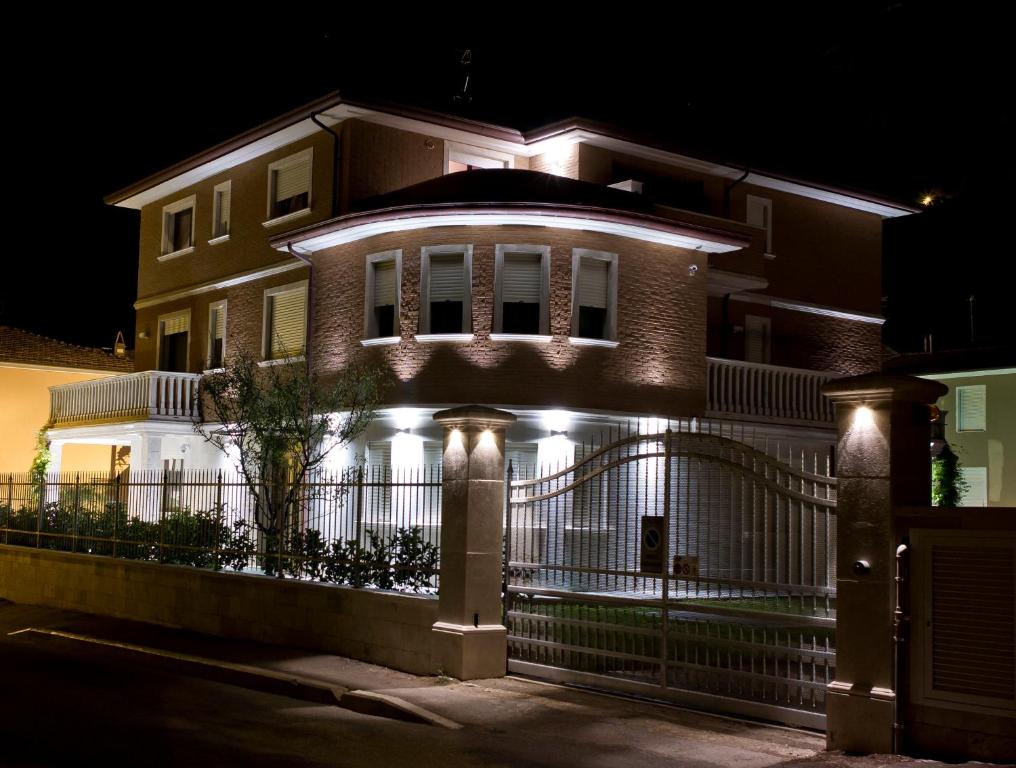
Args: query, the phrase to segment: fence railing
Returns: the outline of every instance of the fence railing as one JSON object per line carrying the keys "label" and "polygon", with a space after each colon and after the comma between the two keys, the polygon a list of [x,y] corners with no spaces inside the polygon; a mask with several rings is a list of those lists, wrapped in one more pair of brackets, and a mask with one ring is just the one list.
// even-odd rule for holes
{"label": "fence railing", "polygon": [[50,419],[54,425],[107,420],[130,419],[179,420],[190,421],[198,415],[197,394],[200,374],[154,371],[141,372],[50,387],[51,405]]}
{"label": "fence railing", "polygon": [[712,416],[731,417],[750,417],[755,420],[821,426],[833,426],[835,415],[832,403],[820,393],[822,385],[840,374],[713,358],[707,358],[707,413]]}
{"label": "fence railing", "polygon": [[298,486],[285,482],[247,484],[238,473],[208,470],[127,472],[114,476],[98,473],[50,474],[41,482],[26,474],[0,475],[0,543],[119,558],[286,577],[352,586],[420,592],[437,592],[440,544],[441,465],[406,467],[362,466],[315,473]]}

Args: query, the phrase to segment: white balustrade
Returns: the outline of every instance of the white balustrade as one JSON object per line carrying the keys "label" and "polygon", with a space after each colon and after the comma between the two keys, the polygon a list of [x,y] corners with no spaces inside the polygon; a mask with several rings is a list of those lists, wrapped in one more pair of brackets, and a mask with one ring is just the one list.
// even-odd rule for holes
{"label": "white balustrade", "polygon": [[759,421],[831,426],[835,417],[833,404],[821,394],[821,385],[841,374],[714,358],[707,358],[707,414],[713,416],[748,418]]}
{"label": "white balustrade", "polygon": [[137,373],[50,387],[51,401],[51,422],[55,425],[131,419],[174,420],[190,421],[198,415],[198,387],[201,376],[197,374],[154,371],[146,371]]}

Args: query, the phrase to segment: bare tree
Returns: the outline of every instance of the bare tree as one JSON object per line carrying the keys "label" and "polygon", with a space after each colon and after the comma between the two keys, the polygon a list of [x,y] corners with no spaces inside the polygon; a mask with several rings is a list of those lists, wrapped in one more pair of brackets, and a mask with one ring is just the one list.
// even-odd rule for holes
{"label": "bare tree", "polygon": [[241,349],[228,358],[222,371],[204,377],[201,388],[207,418],[195,423],[195,430],[231,458],[254,499],[256,528],[267,537],[270,546],[281,547],[298,507],[304,482],[335,447],[347,444],[363,433],[374,418],[388,380],[381,369],[351,366],[343,369],[325,383],[307,369],[304,364],[288,358],[263,367],[250,351]]}

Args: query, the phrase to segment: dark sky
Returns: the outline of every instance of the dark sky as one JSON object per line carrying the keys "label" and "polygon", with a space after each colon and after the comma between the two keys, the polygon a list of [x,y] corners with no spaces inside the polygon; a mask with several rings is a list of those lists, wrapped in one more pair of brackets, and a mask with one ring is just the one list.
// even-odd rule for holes
{"label": "dark sky", "polygon": [[390,14],[371,20],[305,14],[309,21],[251,27],[226,19],[177,26],[148,22],[127,29],[90,16],[25,26],[23,48],[7,47],[7,111],[16,175],[26,187],[15,190],[10,272],[0,291],[0,321],[81,343],[110,346],[118,328],[131,340],[136,282],[137,213],[104,207],[101,196],[331,90],[407,102],[527,129],[574,114],[621,124],[714,158],[913,200],[930,191],[947,197],[943,211],[959,200],[996,201],[1013,180],[1011,158],[1013,70],[1004,18],[987,3],[942,10],[926,2],[754,4],[751,10],[718,1],[699,13],[675,3],[676,15],[609,19],[602,10],[592,14],[587,38],[576,25],[512,17],[513,39],[471,41],[471,102],[452,100],[463,81],[460,59],[465,42],[428,34],[426,26],[392,34]]}

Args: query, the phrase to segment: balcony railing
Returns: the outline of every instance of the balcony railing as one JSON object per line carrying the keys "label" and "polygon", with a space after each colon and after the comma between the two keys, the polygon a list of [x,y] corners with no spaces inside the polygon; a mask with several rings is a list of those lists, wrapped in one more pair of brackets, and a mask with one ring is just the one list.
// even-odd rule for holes
{"label": "balcony railing", "polygon": [[707,358],[707,416],[728,417],[770,422],[828,427],[834,424],[834,411],[832,403],[820,393],[822,385],[840,374],[713,358]]}
{"label": "balcony railing", "polygon": [[190,421],[197,415],[197,395],[200,374],[148,371],[51,387],[51,423],[55,426],[82,423],[138,419]]}

